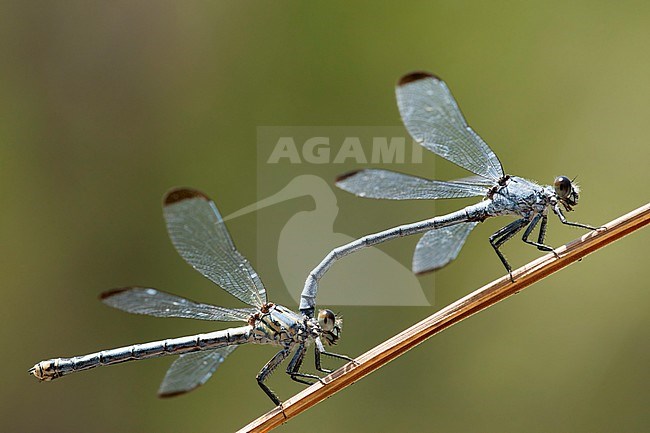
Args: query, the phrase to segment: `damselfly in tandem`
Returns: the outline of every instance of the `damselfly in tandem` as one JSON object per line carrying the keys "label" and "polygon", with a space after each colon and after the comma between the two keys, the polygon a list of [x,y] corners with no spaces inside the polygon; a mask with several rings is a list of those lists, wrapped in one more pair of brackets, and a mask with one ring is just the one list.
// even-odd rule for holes
{"label": "damselfly in tandem", "polygon": [[[319,281],[328,269],[339,259],[358,250],[400,237],[426,232],[416,245],[411,268],[415,273],[420,274],[441,268],[456,258],[468,235],[477,224],[491,217],[509,215],[519,218],[494,233],[488,240],[512,279],[512,268],[500,250],[501,246],[524,228],[523,241],[543,251],[555,252],[553,248],[545,244],[548,209],[552,210],[563,224],[595,231],[593,226],[567,221],[561,207],[570,212],[578,203],[579,187],[565,175],[556,177],[552,186],[542,186],[532,181],[505,174],[498,158],[490,148],[468,125],[446,84],[439,78],[427,72],[415,72],[400,78],[396,90],[398,107],[405,126],[412,137],[426,149],[477,175],[450,181],[430,180],[387,170],[367,169],[342,175],[336,182],[337,187],[361,197],[398,200],[415,199],[444,199],[470,197],[483,197],[482,201],[450,214],[400,226],[366,236],[332,250],[307,278],[301,298],[300,310],[308,314],[313,312]],[[528,239],[539,223],[537,241]]]}
{"label": "damselfly in tandem", "polygon": [[317,319],[298,314],[283,306],[267,302],[266,291],[260,278],[246,258],[237,251],[215,204],[204,194],[196,190],[180,188],[167,192],[163,202],[164,216],[171,241],[180,255],[198,272],[243,302],[253,307],[232,309],[195,302],[151,288],[132,287],[108,291],[102,294],[102,301],[109,306],[131,313],[162,317],[188,318],[212,321],[239,321],[248,323],[244,326],[195,335],[140,344],[69,358],[57,358],[40,362],[28,371],[41,381],[48,381],[82,370],[129,361],[169,355],[181,355],[168,370],[159,390],[160,397],[173,396],[191,391],[208,380],[218,367],[239,345],[248,343],[279,345],[280,350],[261,370],[256,378],[260,387],[277,406],[281,402],[264,382],[267,377],[293,352],[286,371],[293,380],[308,385],[321,380],[319,376],[299,372],[309,343],[315,343],[315,369],[325,373],[331,372],[321,366],[321,354],[353,362],[349,357],[328,352],[324,347],[336,344],[340,337],[342,322],[331,310],[321,310]]}

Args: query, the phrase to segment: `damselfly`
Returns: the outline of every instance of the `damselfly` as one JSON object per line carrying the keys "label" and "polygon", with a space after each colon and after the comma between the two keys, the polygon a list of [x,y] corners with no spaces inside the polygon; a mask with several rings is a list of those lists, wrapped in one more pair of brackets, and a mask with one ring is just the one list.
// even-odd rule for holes
{"label": "damselfly", "polygon": [[[579,187],[565,175],[556,177],[552,186],[543,186],[526,179],[505,174],[498,158],[485,142],[468,125],[446,84],[436,76],[425,72],[415,72],[400,78],[396,90],[398,107],[405,126],[412,137],[426,149],[471,172],[477,176],[449,181],[431,180],[386,170],[369,169],[352,172],[341,176],[336,183],[339,188],[364,198],[401,200],[410,199],[443,199],[480,196],[482,201],[450,214],[400,226],[366,236],[332,250],[308,276],[301,297],[300,309],[306,314],[313,314],[319,280],[337,260],[358,250],[400,237],[426,232],[417,245],[413,257],[412,268],[415,273],[420,274],[441,268],[456,258],[468,235],[476,225],[490,217],[507,215],[519,218],[494,233],[488,240],[512,279],[512,268],[499,248],[524,228],[523,241],[543,251],[555,252],[553,248],[545,243],[548,209],[552,210],[563,224],[593,230],[592,226],[567,221],[561,208],[570,211],[578,204]],[[537,242],[528,238],[539,223]]]}
{"label": "damselfly", "polygon": [[309,343],[315,343],[315,369],[325,373],[331,372],[321,366],[320,357],[326,355],[349,361],[349,357],[328,352],[324,346],[337,344],[343,323],[331,310],[321,310],[316,319],[296,313],[283,306],[267,302],[266,291],[260,278],[246,258],[237,251],[215,204],[204,194],[196,190],[181,188],[167,192],[163,202],[164,215],[169,235],[178,253],[198,272],[243,302],[255,308],[227,308],[195,302],[151,288],[132,287],[105,292],[101,297],[105,304],[127,312],[158,317],[176,317],[215,321],[245,321],[245,326],[195,335],[133,345],[70,358],[57,358],[40,362],[28,371],[41,381],[49,381],[71,373],[105,365],[168,355],[181,355],[168,370],[159,390],[159,395],[163,397],[176,395],[191,391],[208,380],[217,368],[239,345],[248,343],[279,345],[280,350],[262,369],[256,378],[259,385],[275,404],[280,404],[280,399],[264,383],[266,378],[293,352],[286,371],[293,380],[306,384],[321,380],[317,375],[302,373],[300,369]]}

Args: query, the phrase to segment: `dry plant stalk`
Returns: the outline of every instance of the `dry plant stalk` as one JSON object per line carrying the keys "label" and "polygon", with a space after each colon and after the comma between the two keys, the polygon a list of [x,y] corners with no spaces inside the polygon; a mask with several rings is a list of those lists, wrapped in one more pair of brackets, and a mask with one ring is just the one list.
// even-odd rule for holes
{"label": "dry plant stalk", "polygon": [[239,432],[266,432],[282,424],[288,420],[369,374],[432,336],[474,314],[520,291],[528,286],[573,263],[593,252],[641,228],[650,223],[650,203],[637,209],[606,224],[603,229],[589,233],[557,249],[558,259],[551,253],[533,261],[514,271],[514,284],[507,275],[492,282],[453,303],[356,358],[357,364],[349,363],[324,378],[322,383],[315,383],[241,429]]}

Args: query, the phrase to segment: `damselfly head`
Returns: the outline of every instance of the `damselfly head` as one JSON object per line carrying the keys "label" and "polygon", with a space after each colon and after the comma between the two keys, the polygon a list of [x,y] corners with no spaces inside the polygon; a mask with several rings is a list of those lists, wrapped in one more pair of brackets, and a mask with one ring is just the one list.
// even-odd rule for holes
{"label": "damselfly head", "polygon": [[557,176],[554,181],[554,188],[557,195],[560,201],[568,211],[572,211],[572,206],[578,205],[579,195],[579,189],[578,185],[571,181],[568,177],[564,176]]}
{"label": "damselfly head", "polygon": [[318,322],[322,332],[325,342],[330,345],[336,344],[340,336],[342,325],[342,319],[329,309],[319,310],[318,317]]}

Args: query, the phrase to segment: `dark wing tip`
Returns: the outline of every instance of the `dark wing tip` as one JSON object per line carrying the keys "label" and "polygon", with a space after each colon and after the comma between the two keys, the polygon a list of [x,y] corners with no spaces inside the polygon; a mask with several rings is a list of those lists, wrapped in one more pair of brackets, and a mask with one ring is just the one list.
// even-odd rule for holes
{"label": "dark wing tip", "polygon": [[403,86],[410,83],[421,80],[426,79],[432,78],[440,81],[440,78],[433,74],[429,72],[419,71],[415,71],[417,72],[412,72],[401,77],[398,82],[397,86]]}
{"label": "dark wing tip", "polygon": [[359,173],[364,170],[355,170],[343,174],[336,177],[335,182],[336,183],[342,182],[343,181],[358,174]]}
{"label": "dark wing tip", "polygon": [[163,205],[166,206],[188,199],[199,198],[209,201],[210,199],[203,193],[197,190],[192,189],[188,188],[174,188],[166,193],[163,199]]}
{"label": "dark wing tip", "polygon": [[185,394],[199,387],[197,386],[199,385],[196,386],[186,390],[175,391],[165,392],[159,392],[158,395],[159,398],[165,398],[163,399],[174,397]]}
{"label": "dark wing tip", "polygon": [[426,275],[438,269],[439,268],[435,268],[433,269],[426,269],[422,270],[414,271],[414,275],[419,276],[417,277],[421,276]]}
{"label": "dark wing tip", "polygon": [[122,293],[132,289],[131,287],[126,287],[128,288],[118,288],[112,289],[105,291],[100,294],[99,299],[103,301],[106,299]]}
{"label": "dark wing tip", "polygon": [[417,276],[422,276],[431,273],[440,269],[444,267],[451,262],[449,260],[448,262],[438,265],[421,269],[413,269],[413,273]]}

